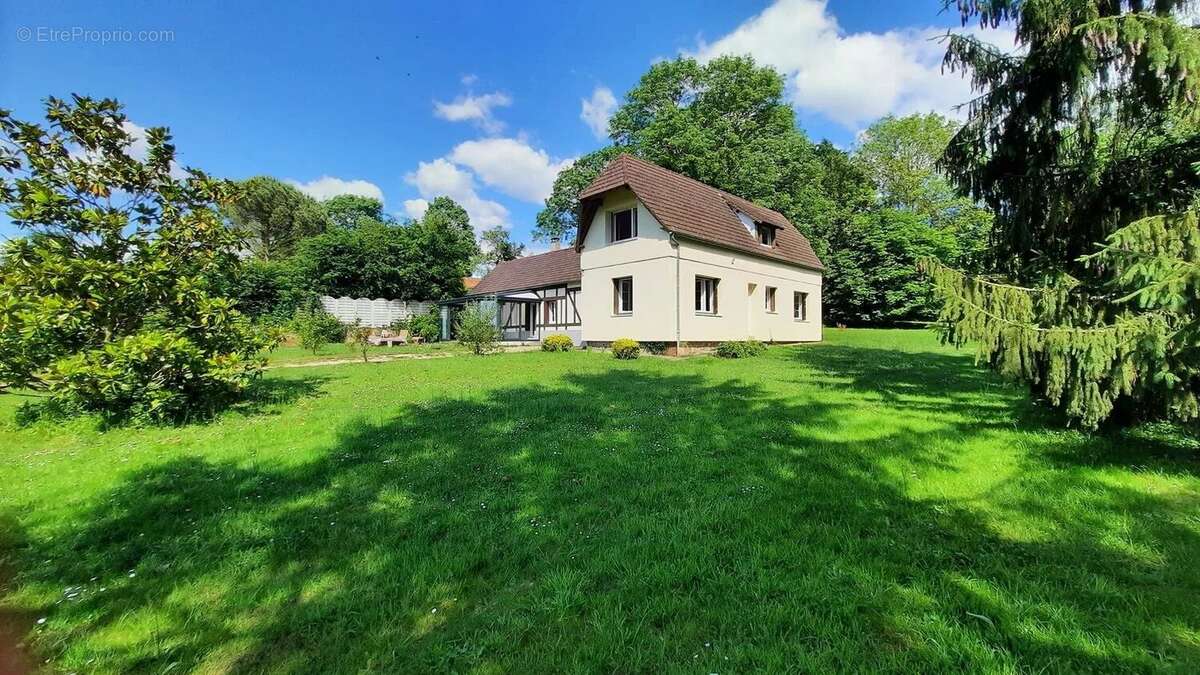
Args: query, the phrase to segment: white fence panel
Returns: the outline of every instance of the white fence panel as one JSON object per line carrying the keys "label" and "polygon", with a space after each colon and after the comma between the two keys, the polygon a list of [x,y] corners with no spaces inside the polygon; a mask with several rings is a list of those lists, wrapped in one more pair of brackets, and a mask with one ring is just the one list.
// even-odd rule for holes
{"label": "white fence panel", "polygon": [[381,328],[386,327],[398,320],[407,319],[415,315],[427,313],[437,305],[431,302],[416,302],[393,300],[322,296],[320,301],[324,309],[344,324],[353,324],[357,321],[366,326]]}

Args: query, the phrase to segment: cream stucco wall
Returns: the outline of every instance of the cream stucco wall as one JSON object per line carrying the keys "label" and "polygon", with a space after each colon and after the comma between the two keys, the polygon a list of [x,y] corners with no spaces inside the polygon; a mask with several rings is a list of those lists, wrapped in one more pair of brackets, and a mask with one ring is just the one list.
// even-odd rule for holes
{"label": "cream stucco wall", "polygon": [[[680,238],[680,283],[681,331],[683,341],[705,342],[754,338],[759,340],[789,342],[821,340],[821,273]],[[719,279],[717,309],[715,315],[695,312],[695,276]],[[808,293],[806,321],[795,320],[793,313],[793,292]],[[765,304],[767,286],[776,289],[775,312],[767,312]]]}
{"label": "cream stucco wall", "polygon": [[[583,242],[581,254],[581,288],[579,303],[583,341],[606,342],[625,336],[641,341],[675,342],[677,319],[680,339],[685,342],[711,342],[751,338],[780,341],[816,341],[821,339],[821,273],[680,238],[674,246],[669,235],[630,191],[622,189],[607,193]],[[607,212],[635,205],[638,209],[638,238],[608,245],[605,226]],[[703,316],[695,311],[695,277],[699,275],[718,279],[718,313]],[[613,279],[630,275],[634,282],[634,306],[632,314],[620,315],[613,312]],[[796,321],[792,315],[794,291],[808,292],[808,321]],[[776,313],[766,313],[763,300],[766,286],[776,287]]]}
{"label": "cream stucco wall", "polygon": [[[644,206],[628,190],[620,189],[607,194],[584,240],[581,255],[581,288],[579,306],[584,340],[605,342],[626,336],[645,341],[674,341],[675,251],[667,233]],[[638,209],[638,238],[611,244],[606,243],[606,215],[608,211],[624,209],[636,204]],[[613,312],[613,278],[633,276],[634,307],[632,314],[620,315]]]}

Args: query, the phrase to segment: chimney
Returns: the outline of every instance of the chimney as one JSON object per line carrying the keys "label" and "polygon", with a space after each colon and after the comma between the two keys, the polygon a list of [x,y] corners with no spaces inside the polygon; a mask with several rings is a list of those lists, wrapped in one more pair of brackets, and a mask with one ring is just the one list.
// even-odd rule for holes
{"label": "chimney", "polygon": [[556,236],[550,239],[550,251],[558,251],[561,246],[561,241],[560,237]]}

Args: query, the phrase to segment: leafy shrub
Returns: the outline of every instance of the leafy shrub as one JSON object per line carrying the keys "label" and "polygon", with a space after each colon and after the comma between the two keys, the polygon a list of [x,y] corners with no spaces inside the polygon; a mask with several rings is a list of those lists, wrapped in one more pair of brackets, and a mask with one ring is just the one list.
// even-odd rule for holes
{"label": "leafy shrub", "polygon": [[566,352],[574,349],[574,343],[570,336],[563,334],[552,334],[543,339],[541,347],[543,351],[552,352]]}
{"label": "leafy shrub", "polygon": [[287,326],[298,311],[318,303],[318,295],[306,287],[306,282],[299,276],[294,260],[289,258],[282,260],[245,260],[223,277],[215,280],[218,288],[222,294],[236,301],[238,310],[261,324],[271,326]]}
{"label": "leafy shrub", "polygon": [[728,341],[720,343],[716,349],[716,353],[719,357],[726,358],[747,358],[759,356],[766,351],[766,345],[760,341],[756,340],[746,340],[744,341]]}
{"label": "leafy shrub", "polygon": [[425,314],[413,315],[408,321],[408,330],[412,336],[420,338],[424,342],[435,342],[439,340],[441,332],[441,322],[440,315],[436,311]]}
{"label": "leafy shrub", "polygon": [[346,327],[342,324],[332,315],[318,307],[308,311],[297,312],[292,321],[292,329],[296,334],[302,347],[316,353],[326,344],[340,342],[346,337]]}
{"label": "leafy shrub", "polygon": [[661,341],[644,341],[639,344],[649,353],[655,355],[660,355],[665,354],[669,343]]}
{"label": "leafy shrub", "polygon": [[357,322],[353,325],[348,327],[345,333],[345,340],[348,347],[352,350],[360,353],[365,364],[369,362],[368,355],[370,345],[370,338],[372,334],[372,329]]}
{"label": "leafy shrub", "polygon": [[389,324],[388,329],[394,333],[404,332],[409,330],[409,319],[398,319]]}
{"label": "leafy shrub", "polygon": [[640,355],[640,346],[638,342],[629,338],[621,338],[614,341],[611,346],[612,352],[615,358],[626,360],[637,359]]}
{"label": "leafy shrub", "polygon": [[95,349],[61,358],[52,365],[44,376],[53,409],[68,414],[90,412],[99,413],[109,421],[178,422],[210,414],[246,388],[261,371],[262,357],[246,357],[237,353],[208,355],[189,338],[176,332],[154,330],[128,336]]}
{"label": "leafy shrub", "polygon": [[494,313],[477,304],[462,311],[459,315],[456,330],[460,344],[471,347],[473,352],[478,355],[484,354],[495,350],[500,337],[500,332],[495,323],[495,317]]}
{"label": "leafy shrub", "polygon": [[[100,412],[113,419],[173,420],[191,418],[213,410],[246,386],[264,364],[257,354],[272,344],[269,336],[239,311],[236,298],[221,286],[236,274],[244,238],[226,224],[217,207],[239,197],[231,184],[190,168],[185,179],[175,175],[174,148],[166,128],[146,129],[144,153],[129,154],[133,140],[119,102],[76,96],[70,100],[46,99],[46,125],[14,119],[7,109],[0,112],[0,207],[25,235],[10,239],[0,253],[0,392],[15,387],[42,391],[65,409]],[[82,154],[64,152],[63,148],[78,148]]]}

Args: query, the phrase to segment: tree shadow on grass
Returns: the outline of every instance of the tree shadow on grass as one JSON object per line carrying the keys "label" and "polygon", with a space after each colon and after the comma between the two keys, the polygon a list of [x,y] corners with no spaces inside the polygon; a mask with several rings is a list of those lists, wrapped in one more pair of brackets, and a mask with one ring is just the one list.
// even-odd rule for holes
{"label": "tree shadow on grass", "polygon": [[[229,414],[247,417],[277,414],[287,406],[303,399],[321,397],[325,391],[325,385],[331,378],[327,376],[305,375],[301,377],[271,377],[255,379],[239,398],[224,407],[204,412],[188,419],[170,423],[164,422],[159,426],[178,426],[209,423]],[[29,427],[40,424],[57,424],[81,417],[78,413],[60,410],[48,397],[38,395],[17,407],[13,418],[18,427]],[[130,426],[138,426],[137,422],[117,417],[108,418],[96,415],[82,417],[93,422],[99,430],[109,430]]]}
{"label": "tree shadow on grass", "polygon": [[[349,422],[321,460],[293,467],[234,464],[186,456],[133,474],[68,531],[31,542],[21,550],[20,584],[31,589],[82,588],[78,595],[47,608],[55,636],[41,645],[64,667],[156,672],[168,669],[245,672],[648,670],[827,670],[1148,669],[1196,662],[1197,607],[1170,598],[1195,587],[1196,531],[1166,518],[1115,543],[1094,534],[1108,525],[1074,518],[1092,509],[1100,520],[1129,506],[1120,488],[1095,487],[1058,519],[1062,537],[1038,540],[1004,537],[985,516],[962,501],[911,498],[884,464],[946,469],[944,458],[930,448],[939,437],[990,433],[1014,400],[953,380],[939,395],[978,412],[919,429],[903,420],[911,400],[905,379],[937,387],[938,358],[912,372],[887,366],[894,383],[884,384],[850,358],[828,375],[871,383],[864,396],[892,397],[897,412],[870,441],[828,435],[853,412],[854,401],[795,401],[734,380],[716,384],[693,375],[655,375],[621,365],[601,374],[570,374],[553,385],[498,388],[476,398],[442,398],[407,407],[383,423]],[[1171,512],[1154,494],[1137,494],[1141,509]],[[1018,512],[1046,505],[1011,503]]]}
{"label": "tree shadow on grass", "polygon": [[327,385],[333,378],[326,375],[306,374],[298,377],[273,376],[260,378],[254,381],[246,391],[242,399],[230,406],[229,411],[242,416],[254,416],[268,414],[278,414],[282,409],[303,399],[319,398],[325,394]]}
{"label": "tree shadow on grass", "polygon": [[[847,387],[866,401],[873,399],[914,411],[951,412],[971,416],[988,425],[1030,432],[1065,430],[1069,421],[1053,409],[1030,398],[1024,385],[1007,381],[987,369],[975,365],[969,353],[920,352],[834,345],[818,345],[793,351],[792,359],[824,378],[834,387]],[[1194,430],[1162,424],[1106,429],[1095,433],[1061,434],[1045,450],[1045,457],[1062,465],[1107,466],[1161,470],[1200,476],[1200,443]]]}

